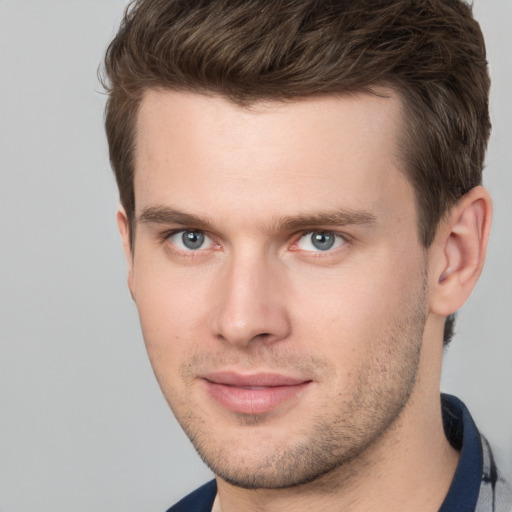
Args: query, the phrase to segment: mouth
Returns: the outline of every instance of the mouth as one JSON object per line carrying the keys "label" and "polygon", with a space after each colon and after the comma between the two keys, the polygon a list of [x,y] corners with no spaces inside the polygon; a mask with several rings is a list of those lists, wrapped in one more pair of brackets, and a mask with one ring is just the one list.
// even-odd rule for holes
{"label": "mouth", "polygon": [[284,404],[296,400],[313,381],[302,379],[277,374],[263,373],[245,375],[234,372],[214,372],[203,377],[208,393],[220,405],[228,410],[242,414],[262,414],[270,412]]}

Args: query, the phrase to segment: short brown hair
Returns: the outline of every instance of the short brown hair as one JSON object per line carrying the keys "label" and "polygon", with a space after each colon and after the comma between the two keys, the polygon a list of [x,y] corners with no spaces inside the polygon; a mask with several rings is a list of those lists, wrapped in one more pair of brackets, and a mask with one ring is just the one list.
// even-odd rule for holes
{"label": "short brown hair", "polygon": [[[120,198],[129,219],[132,239],[135,204],[133,184],[135,123],[140,102],[147,89],[160,88],[222,95],[239,104],[247,104],[261,99],[290,100],[308,96],[364,92],[375,93],[376,87],[383,86],[398,92],[404,103],[405,135],[402,146],[405,169],[416,195],[420,239],[426,248],[431,245],[439,222],[451,205],[481,181],[484,157],[490,130],[488,107],[489,80],[483,36],[469,6],[461,0],[133,0],[127,8],[118,33],[106,52],[104,81],[109,93],[106,109],[106,126],[111,162],[120,192]],[[453,324],[450,320],[445,338],[450,337]]]}

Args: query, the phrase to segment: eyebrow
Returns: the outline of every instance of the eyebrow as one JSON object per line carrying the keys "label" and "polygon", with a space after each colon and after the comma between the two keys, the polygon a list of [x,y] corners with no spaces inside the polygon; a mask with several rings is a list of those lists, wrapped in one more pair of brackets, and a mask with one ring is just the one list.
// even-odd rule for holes
{"label": "eyebrow", "polygon": [[376,223],[376,217],[371,213],[366,211],[346,209],[344,208],[333,211],[328,211],[311,214],[300,214],[296,216],[284,217],[280,218],[276,223],[279,230],[286,231],[291,231],[298,230],[310,227],[321,226],[337,226],[339,227],[351,225],[364,225]]}
{"label": "eyebrow", "polygon": [[175,224],[188,227],[205,228],[213,228],[212,223],[203,217],[183,212],[167,206],[153,206],[144,208],[138,218],[139,223]]}
{"label": "eyebrow", "polygon": [[[272,223],[273,231],[292,231],[320,226],[332,226],[365,225],[377,223],[375,215],[367,211],[342,208],[333,211],[317,212],[311,214],[305,213],[292,216],[284,216],[277,219]],[[199,229],[216,230],[216,226],[212,222],[205,218],[197,215],[180,211],[168,206],[151,206],[143,209],[138,218],[138,223],[172,224],[191,228],[192,227]]]}

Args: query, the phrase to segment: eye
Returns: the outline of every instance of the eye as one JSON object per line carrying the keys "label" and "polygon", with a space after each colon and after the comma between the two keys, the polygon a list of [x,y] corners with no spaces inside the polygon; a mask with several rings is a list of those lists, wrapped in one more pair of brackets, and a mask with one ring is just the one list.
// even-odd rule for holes
{"label": "eye", "polygon": [[183,231],[176,232],[167,237],[168,242],[179,250],[186,252],[209,249],[213,247],[214,243],[204,232],[196,230],[181,230]]}
{"label": "eye", "polygon": [[345,239],[341,235],[326,231],[315,231],[304,234],[296,244],[298,248],[303,251],[311,251],[316,252],[320,251],[325,252],[340,247],[346,243]]}

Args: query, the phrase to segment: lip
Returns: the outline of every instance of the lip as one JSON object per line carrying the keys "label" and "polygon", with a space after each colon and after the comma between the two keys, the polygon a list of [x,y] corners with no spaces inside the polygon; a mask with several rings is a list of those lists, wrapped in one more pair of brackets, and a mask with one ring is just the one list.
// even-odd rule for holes
{"label": "lip", "polygon": [[211,397],[228,410],[243,414],[260,414],[267,413],[290,401],[295,399],[311,384],[311,380],[297,378],[284,375],[269,373],[260,373],[247,375],[234,372],[215,372],[204,376],[203,380]]}

